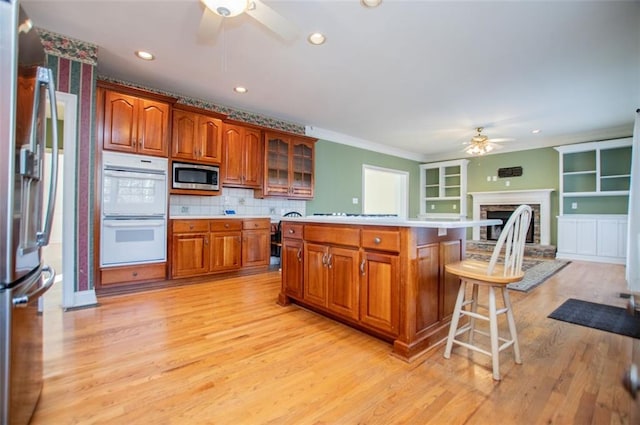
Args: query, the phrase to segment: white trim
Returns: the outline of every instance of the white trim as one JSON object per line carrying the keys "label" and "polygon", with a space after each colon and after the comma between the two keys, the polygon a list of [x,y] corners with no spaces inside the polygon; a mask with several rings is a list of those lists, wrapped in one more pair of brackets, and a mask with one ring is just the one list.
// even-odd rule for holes
{"label": "white trim", "polygon": [[81,291],[73,293],[73,300],[72,305],[66,305],[62,307],[65,309],[84,307],[93,306],[98,304],[96,295],[95,290],[84,290],[86,291]]}
{"label": "white trim", "polygon": [[372,142],[330,130],[320,128],[313,126],[305,126],[305,135],[328,141],[359,148],[375,152],[416,161],[421,162],[427,161],[427,155],[411,152]]}
{"label": "white trim", "polygon": [[75,284],[76,280],[75,259],[75,246],[74,229],[76,218],[75,192],[76,172],[77,118],[77,95],[61,92],[56,92],[56,102],[63,105],[63,114],[60,115],[65,123],[63,128],[64,148],[64,163],[62,196],[63,196],[63,212],[62,225],[63,229],[62,242],[62,256],[63,260],[62,271],[63,279],[62,304],[63,308],[76,307]]}
{"label": "white trim", "polygon": [[[550,203],[550,193],[556,189],[535,189],[531,190],[522,190],[479,192],[469,192],[473,199],[473,220],[480,220],[480,205],[525,204],[536,204],[540,205],[540,245],[550,245],[550,226],[551,222]],[[473,231],[472,240],[480,240],[480,227],[474,227]]]}

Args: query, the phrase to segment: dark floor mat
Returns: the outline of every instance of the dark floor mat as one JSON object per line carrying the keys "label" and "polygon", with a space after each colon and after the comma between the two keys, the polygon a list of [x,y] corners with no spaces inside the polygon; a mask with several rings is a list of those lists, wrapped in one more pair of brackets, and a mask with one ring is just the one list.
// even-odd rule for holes
{"label": "dark floor mat", "polygon": [[550,318],[623,335],[640,339],[640,317],[632,316],[623,308],[573,299],[569,299],[547,317]]}

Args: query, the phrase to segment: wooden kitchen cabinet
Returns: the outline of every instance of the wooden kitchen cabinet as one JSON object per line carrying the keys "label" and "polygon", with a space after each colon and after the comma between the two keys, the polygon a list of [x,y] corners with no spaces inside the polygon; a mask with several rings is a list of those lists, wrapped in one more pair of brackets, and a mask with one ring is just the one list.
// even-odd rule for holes
{"label": "wooden kitchen cabinet", "polygon": [[241,259],[242,239],[241,234],[242,224],[242,220],[231,220],[224,219],[220,220],[210,220],[210,227],[211,232],[210,269],[212,272],[221,271],[227,271],[241,268]]}
{"label": "wooden kitchen cabinet", "polygon": [[256,193],[257,197],[267,197],[271,196],[284,197],[291,199],[312,199],[314,195],[314,151],[315,139],[284,133],[266,132],[264,145],[265,149],[264,176],[262,189]]}
{"label": "wooden kitchen cabinet", "polygon": [[242,242],[242,267],[263,266],[268,266],[270,262],[270,248],[271,242],[270,219],[243,219]]}
{"label": "wooden kitchen cabinet", "polygon": [[352,320],[358,320],[359,314],[359,251],[360,229],[329,229],[307,225],[305,229],[304,258],[304,270],[303,299],[336,314]]}
{"label": "wooden kitchen cabinet", "polygon": [[187,277],[234,271],[252,267],[268,267],[270,259],[270,219],[266,218],[243,219],[239,218],[222,219],[171,219],[172,233],[171,278]]}
{"label": "wooden kitchen cabinet", "polygon": [[302,240],[303,230],[303,225],[292,223],[283,223],[282,228],[281,266],[282,276],[282,286],[283,292],[279,298],[279,303],[283,304],[286,301],[281,297],[285,294],[301,299],[303,296],[304,267],[303,256],[303,244]]}
{"label": "wooden kitchen cabinet", "polygon": [[120,87],[111,83],[99,82],[97,90],[97,137],[103,149],[147,155],[167,157],[170,137],[169,132],[169,123],[171,108],[171,104],[175,99],[135,89]]}
{"label": "wooden kitchen cabinet", "polygon": [[213,112],[198,112],[186,106],[180,105],[175,107],[173,111],[171,149],[171,158],[205,163],[220,164],[222,160],[222,119],[223,115],[214,114]]}
{"label": "wooden kitchen cabinet", "polygon": [[362,245],[364,249],[360,266],[360,319],[363,324],[392,335],[398,335],[399,319],[399,302],[400,288],[398,284],[400,276],[399,267],[400,233],[395,230],[374,229],[362,229]]}
{"label": "wooden kitchen cabinet", "polygon": [[256,189],[261,187],[263,179],[262,168],[263,170],[263,144],[260,130],[252,127],[237,124],[225,123],[223,133],[223,174],[222,185],[229,187],[251,188]]}
{"label": "wooden kitchen cabinet", "polygon": [[209,225],[208,220],[172,220],[171,277],[175,278],[180,277],[194,276],[208,273],[210,261],[209,258]]}

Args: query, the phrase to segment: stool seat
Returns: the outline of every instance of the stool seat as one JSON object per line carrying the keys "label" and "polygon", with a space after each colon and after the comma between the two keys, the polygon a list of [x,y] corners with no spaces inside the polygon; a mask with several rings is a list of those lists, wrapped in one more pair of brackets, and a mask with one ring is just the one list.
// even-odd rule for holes
{"label": "stool seat", "polygon": [[462,261],[445,265],[446,271],[459,276],[459,277],[477,280],[479,284],[507,284],[520,281],[524,276],[524,272],[520,271],[521,272],[511,275],[505,275],[504,270],[504,265],[500,264],[496,264],[491,274],[488,274],[489,263],[485,261],[471,259],[467,259]]}

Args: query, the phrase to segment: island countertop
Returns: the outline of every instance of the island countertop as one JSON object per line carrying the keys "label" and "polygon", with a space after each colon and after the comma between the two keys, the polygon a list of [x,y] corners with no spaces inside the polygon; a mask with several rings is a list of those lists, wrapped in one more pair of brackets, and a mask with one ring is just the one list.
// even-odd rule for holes
{"label": "island countertop", "polygon": [[410,218],[378,217],[348,216],[307,216],[305,217],[283,217],[281,221],[288,221],[306,223],[350,224],[357,225],[388,226],[430,228],[444,229],[465,228],[479,226],[486,226],[503,224],[501,219],[491,219],[475,220],[463,218],[457,219],[432,219]]}

